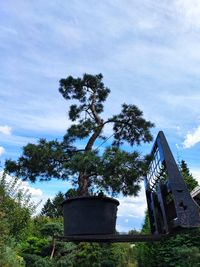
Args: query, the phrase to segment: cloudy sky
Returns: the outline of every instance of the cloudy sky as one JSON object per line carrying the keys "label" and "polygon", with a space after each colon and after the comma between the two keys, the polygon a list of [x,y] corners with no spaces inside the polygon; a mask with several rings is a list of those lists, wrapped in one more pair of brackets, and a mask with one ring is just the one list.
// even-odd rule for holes
{"label": "cloudy sky", "polygon": [[[54,138],[61,138],[69,124],[67,117],[67,103],[58,92],[58,80],[69,75],[80,76],[84,73],[98,74],[103,72],[105,84],[112,90],[105,108],[105,114],[114,114],[119,112],[121,104],[125,102],[138,105],[144,112],[145,118],[157,124],[153,132],[155,138],[158,130],[163,130],[165,134],[176,159],[185,159],[195,177],[200,180],[199,150],[200,146],[200,29],[200,0],[115,0],[111,1],[77,0],[66,1],[60,0],[49,1],[39,0],[34,1],[26,0],[8,0],[0,2],[0,159],[2,168],[6,157],[14,159],[20,155],[21,147],[29,142],[35,142],[39,137]],[[138,198],[123,199],[119,210],[118,229],[122,231],[133,228],[139,228],[142,222],[145,205],[145,200],[142,193]],[[40,190],[40,197],[54,196],[58,192],[69,185],[65,182],[52,182],[43,184],[39,183],[30,186]],[[150,151],[152,144],[148,146],[140,147],[140,151]]]}

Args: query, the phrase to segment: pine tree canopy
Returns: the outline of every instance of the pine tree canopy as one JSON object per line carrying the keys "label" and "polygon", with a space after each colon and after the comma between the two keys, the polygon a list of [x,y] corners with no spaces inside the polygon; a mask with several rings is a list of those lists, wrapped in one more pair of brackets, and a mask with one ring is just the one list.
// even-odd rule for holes
{"label": "pine tree canopy", "polygon": [[[65,79],[60,79],[60,84],[59,91],[62,95],[71,104],[68,108],[68,116],[72,123],[66,132],[62,141],[52,140],[40,139],[37,144],[27,144],[23,149],[22,156],[17,161],[7,160],[5,165],[6,169],[9,173],[14,173],[20,178],[34,182],[38,179],[41,180],[48,180],[55,178],[66,180],[71,179],[73,186],[78,189],[79,195],[87,195],[91,192],[98,189],[106,192],[110,194],[116,194],[121,193],[125,195],[136,195],[139,189],[139,183],[147,168],[147,157],[143,157],[135,150],[130,152],[124,151],[121,146],[125,143],[131,146],[139,145],[143,142],[148,142],[152,141],[152,137],[150,129],[155,125],[143,117],[143,112],[136,106],[132,104],[123,104],[120,112],[106,119],[101,115],[104,110],[104,104],[111,90],[104,86],[102,74],[94,75],[84,74],[82,78],[74,78],[70,76]],[[96,140],[107,140],[107,136],[102,135],[104,129],[107,124],[112,124],[112,144],[108,145],[101,154],[98,149],[94,147]],[[79,139],[85,142],[84,149],[79,149],[77,144]]]}

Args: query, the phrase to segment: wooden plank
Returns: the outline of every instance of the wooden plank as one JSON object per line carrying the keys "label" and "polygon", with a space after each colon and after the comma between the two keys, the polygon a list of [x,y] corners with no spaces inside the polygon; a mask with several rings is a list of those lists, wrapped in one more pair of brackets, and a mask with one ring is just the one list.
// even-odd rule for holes
{"label": "wooden plank", "polygon": [[55,239],[58,240],[66,242],[98,242],[106,243],[133,242],[133,243],[138,242],[145,242],[160,241],[164,239],[168,238],[172,235],[163,234],[147,235],[140,234],[136,234],[138,235],[90,235],[70,236],[54,236]]}

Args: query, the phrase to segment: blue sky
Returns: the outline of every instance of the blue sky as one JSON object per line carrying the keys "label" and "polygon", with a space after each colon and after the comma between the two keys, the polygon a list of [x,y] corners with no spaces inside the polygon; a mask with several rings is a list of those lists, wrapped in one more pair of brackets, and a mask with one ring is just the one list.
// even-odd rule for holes
{"label": "blue sky", "polygon": [[[105,84],[112,90],[106,105],[105,116],[118,113],[122,103],[135,104],[144,111],[144,117],[157,124],[153,132],[155,138],[158,130],[163,130],[165,134],[176,159],[185,159],[195,177],[200,180],[199,150],[200,146],[200,75],[200,0],[132,0],[94,1],[90,0],[52,1],[8,0],[0,2],[0,158],[2,167],[6,158],[16,158],[20,155],[21,147],[29,142],[35,142],[39,137],[54,138],[61,138],[70,122],[67,119],[67,103],[58,92],[58,80],[69,75],[80,76],[84,73],[98,74],[103,72]],[[134,199],[130,198],[121,200],[120,215],[118,221],[118,228],[123,231],[133,228],[134,223],[138,229],[142,223],[145,201],[141,193],[139,198]],[[50,183],[38,183],[30,185],[41,190],[41,196],[45,199],[49,196],[55,195],[58,190],[62,190],[68,183],[55,181]],[[150,151],[152,144],[138,148],[144,152]]]}

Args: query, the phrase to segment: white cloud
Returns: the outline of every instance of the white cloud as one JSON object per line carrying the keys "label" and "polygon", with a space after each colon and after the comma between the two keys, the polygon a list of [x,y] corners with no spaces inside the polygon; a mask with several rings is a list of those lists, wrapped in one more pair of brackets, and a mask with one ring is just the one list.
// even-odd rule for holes
{"label": "white cloud", "polygon": [[[22,184],[20,185],[19,189],[28,190],[32,197],[37,197],[35,198],[39,197],[42,197],[43,193],[41,189],[32,187],[32,185],[31,187],[27,181],[20,181],[22,180],[18,181]],[[10,179],[13,179],[11,176]]]}
{"label": "white cloud", "polygon": [[200,186],[200,168],[193,168],[192,167],[191,172],[194,178],[195,178],[198,182]]}
{"label": "white cloud", "polygon": [[0,133],[7,135],[11,135],[11,127],[10,127],[6,125],[2,126],[1,124],[0,127]]}
{"label": "white cloud", "polygon": [[4,147],[0,146],[0,156],[5,153],[5,151]]}
{"label": "white cloud", "polygon": [[127,197],[118,199],[120,203],[119,207],[118,208],[118,217],[125,217],[140,218],[140,219],[144,218],[145,211],[147,207],[146,201],[146,197],[144,187],[143,185],[142,188],[138,196],[136,197]]}
{"label": "white cloud", "polygon": [[[26,181],[22,181],[21,179],[18,179],[17,186],[18,184],[18,189],[21,190],[21,189],[26,191],[27,190],[28,190],[32,197],[41,197],[43,194],[42,190],[38,188],[35,188],[29,185],[30,184]],[[13,181],[14,181],[15,177],[9,176],[11,175],[6,175],[6,181],[9,183]],[[2,171],[0,174],[1,175],[2,175]]]}
{"label": "white cloud", "polygon": [[176,143],[175,145],[178,151],[180,148],[179,144]]}
{"label": "white cloud", "polygon": [[197,128],[192,131],[194,132],[191,132],[187,133],[187,134],[183,143],[183,147],[186,148],[190,148],[194,146],[195,145],[200,142],[200,126],[197,127]]}
{"label": "white cloud", "polygon": [[176,2],[176,6],[180,14],[185,22],[185,23],[187,26],[188,27],[200,27],[200,1],[198,0],[177,0]]}
{"label": "white cloud", "polygon": [[141,191],[140,191],[138,196],[136,197],[122,197],[117,200],[121,203],[118,207],[117,218],[116,227],[117,231],[122,232],[127,232],[134,229],[139,230],[141,229],[144,220],[145,214],[145,212],[147,208],[146,200],[146,196],[144,186],[142,183],[141,187]]}
{"label": "white cloud", "polygon": [[[174,110],[178,108],[180,109],[181,108],[184,110],[192,111],[196,113],[198,113],[199,109],[200,94],[199,93],[194,91],[192,95],[191,94],[191,93],[186,91],[183,95],[183,93],[168,93],[170,92],[160,94],[159,97],[160,100],[165,102],[168,105],[170,105],[170,108]],[[180,130],[180,126],[176,129],[179,130]]]}
{"label": "white cloud", "polygon": [[5,136],[3,140],[3,142],[10,145],[14,146],[18,147],[17,146],[21,147],[27,144],[28,143],[36,143],[36,142],[38,138],[35,138],[23,136],[18,136],[12,135],[10,136]]}

